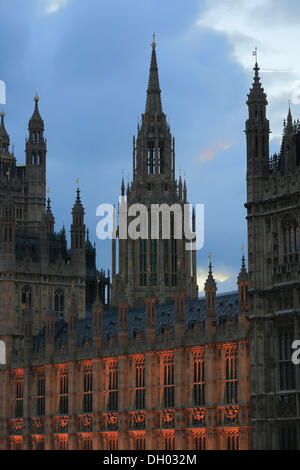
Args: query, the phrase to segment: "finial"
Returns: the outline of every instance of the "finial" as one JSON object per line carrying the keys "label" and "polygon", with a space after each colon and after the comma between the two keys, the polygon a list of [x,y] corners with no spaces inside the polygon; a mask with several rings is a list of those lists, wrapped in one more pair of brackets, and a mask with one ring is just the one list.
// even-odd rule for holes
{"label": "finial", "polygon": [[47,211],[50,212],[51,212],[51,202],[49,197],[48,196],[47,203]]}
{"label": "finial", "polygon": [[2,108],[0,115],[2,119],[4,118],[5,114],[4,110]]}
{"label": "finial", "polygon": [[245,267],[245,259],[244,248],[244,244],[243,244],[241,249],[242,253],[242,269],[246,268]]}
{"label": "finial", "polygon": [[50,188],[48,187],[47,192],[48,198],[50,195]]}
{"label": "finial", "polygon": [[34,98],[34,100],[36,103],[37,104],[39,100],[39,97],[37,91],[36,94]]}
{"label": "finial", "polygon": [[155,50],[156,45],[155,38],[155,33],[153,33],[153,39],[152,46]]}
{"label": "finial", "polygon": [[75,182],[76,182],[77,187],[79,188],[79,178],[77,178]]}
{"label": "finial", "polygon": [[256,63],[257,65],[257,52],[258,48],[256,46],[255,49],[253,52],[253,56],[255,56],[256,58]]}

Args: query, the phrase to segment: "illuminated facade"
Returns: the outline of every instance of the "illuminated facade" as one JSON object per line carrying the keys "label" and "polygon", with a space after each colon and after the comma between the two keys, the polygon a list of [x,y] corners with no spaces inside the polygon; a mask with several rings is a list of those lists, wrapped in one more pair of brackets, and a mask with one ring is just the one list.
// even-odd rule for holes
{"label": "illuminated facade", "polygon": [[[94,449],[177,450],[250,449],[248,306],[248,277],[243,256],[237,292],[218,295],[211,262],[205,287],[205,297],[198,299],[196,279],[196,252],[183,252],[183,245],[172,237],[166,244],[159,238],[155,244],[119,240],[119,273],[116,268],[117,241],[113,240],[112,287],[110,300],[109,278],[96,270],[94,249],[86,236],[83,208],[78,188],[71,229],[71,250],[67,249],[64,230],[59,234],[55,233],[50,201],[45,206],[45,167],[46,145],[37,97],[34,114],[30,122],[26,166],[16,168],[14,156],[9,153],[9,139],[5,129],[3,115],[0,131],[3,147],[1,155],[1,183],[0,308],[0,339],[6,343],[6,365],[0,365],[0,449]],[[133,151],[133,180],[126,193],[128,202],[183,204],[187,202],[186,183],[175,179],[175,156],[174,143],[161,106],[155,46],[153,42],[146,109]],[[126,194],[122,181],[122,196]]]}

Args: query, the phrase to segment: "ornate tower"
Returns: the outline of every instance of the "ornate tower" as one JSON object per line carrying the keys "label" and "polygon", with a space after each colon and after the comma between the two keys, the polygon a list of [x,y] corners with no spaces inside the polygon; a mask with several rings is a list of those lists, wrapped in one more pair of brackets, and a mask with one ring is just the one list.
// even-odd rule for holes
{"label": "ornate tower", "polygon": [[77,280],[77,293],[80,316],[84,316],[86,309],[86,249],[85,242],[86,230],[84,222],[84,209],[80,197],[80,191],[77,187],[77,194],[75,203],[72,210],[71,239],[71,262],[72,274]]}
{"label": "ornate tower", "polygon": [[80,191],[77,187],[77,194],[75,203],[72,210],[71,240],[71,262],[73,267],[73,271],[80,273],[84,278],[85,274],[86,257],[85,250],[85,234],[84,213],[84,209],[80,197]]}
{"label": "ornate tower", "polygon": [[[131,183],[127,185],[126,196],[124,180],[122,178],[121,193],[121,202],[119,206],[119,217],[128,211],[127,231],[124,235],[124,229],[119,226],[117,233],[119,240],[119,273],[116,275],[116,244],[113,239],[112,296],[112,303],[116,305],[122,292],[127,297],[129,306],[143,305],[150,288],[160,304],[173,300],[174,292],[182,292],[188,298],[197,298],[196,272],[191,273],[191,251],[186,249],[186,241],[184,233],[184,204],[187,204],[187,196],[186,183],[182,184],[181,177],[178,183],[175,177],[175,142],[171,135],[169,126],[165,115],[162,109],[161,94],[157,64],[155,39],[153,40],[151,61],[145,112],[142,116],[142,122],[137,131],[137,139],[133,138],[133,177]],[[147,214],[139,213],[148,227],[148,237],[143,235],[137,239],[127,236],[130,224],[139,214],[138,206],[132,207],[141,204],[147,208]],[[162,203],[167,209],[168,214],[167,218],[160,212]],[[196,252],[192,251],[193,266],[196,267]],[[162,232],[168,227],[170,234],[165,237]],[[157,210],[157,215],[151,218],[151,213]],[[156,235],[150,234],[155,225]],[[193,214],[193,226],[196,218]]]}
{"label": "ornate tower", "polygon": [[[267,100],[259,78],[259,69],[256,62],[254,82],[248,97],[249,118],[246,123],[247,151],[247,205],[249,285],[249,309],[251,389],[251,409],[252,447],[256,449],[290,449],[299,447],[300,417],[297,403],[300,387],[300,370],[291,362],[293,338],[299,339],[299,318],[298,313],[300,304],[299,253],[300,195],[300,123],[293,123],[290,109],[284,130],[281,151],[269,158],[269,123],[266,117]],[[246,277],[244,272],[245,282],[240,276],[239,289],[240,297],[247,295],[243,289],[246,285]]]}
{"label": "ornate tower", "polygon": [[29,135],[26,141],[26,178],[28,198],[28,222],[32,224],[33,228],[37,228],[37,223],[41,222],[44,211],[46,195],[46,140],[44,137],[44,123],[39,112],[38,104],[39,98],[36,94],[34,99],[35,105],[34,111],[28,126]]}

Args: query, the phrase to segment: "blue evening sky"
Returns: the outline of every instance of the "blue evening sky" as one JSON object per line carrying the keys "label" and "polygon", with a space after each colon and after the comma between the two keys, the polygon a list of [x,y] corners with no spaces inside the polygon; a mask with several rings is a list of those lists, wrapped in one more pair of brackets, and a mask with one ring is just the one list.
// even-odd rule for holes
{"label": "blue evening sky", "polygon": [[240,266],[242,244],[247,245],[245,216],[246,180],[246,161],[244,127],[247,116],[246,97],[252,82],[253,50],[257,45],[262,80],[270,102],[268,114],[273,132],[271,147],[274,152],[279,146],[282,121],[287,113],[287,100],[292,98],[292,113],[299,116],[297,99],[291,95],[299,86],[298,29],[300,9],[297,0],[259,0],[247,1],[187,0],[0,0],[0,80],[6,81],[7,99],[4,106],[6,126],[13,144],[18,163],[23,163],[27,126],[34,107],[33,98],[37,90],[40,97],[40,111],[45,123],[47,142],[47,178],[57,230],[65,223],[67,231],[71,222],[71,210],[75,199],[76,181],[78,176],[91,241],[96,242],[98,267],[111,268],[111,242],[96,240],[96,206],[101,203],[117,203],[122,173],[132,175],[132,137],[136,132],[138,117],[144,112],[151,51],[152,33],[156,32],[157,54],[163,105],[176,141],[176,166],[186,175],[189,202],[205,204],[205,245],[198,255],[199,286],[202,291],[210,250],[220,292],[236,289],[236,279]]}

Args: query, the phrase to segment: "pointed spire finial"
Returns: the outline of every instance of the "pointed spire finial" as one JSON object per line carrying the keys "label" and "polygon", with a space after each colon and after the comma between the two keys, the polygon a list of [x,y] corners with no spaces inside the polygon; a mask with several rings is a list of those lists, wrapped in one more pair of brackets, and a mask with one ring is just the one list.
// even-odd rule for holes
{"label": "pointed spire finial", "polygon": [[36,129],[44,130],[44,123],[39,111],[38,103],[39,101],[39,97],[36,91],[36,94],[33,99],[34,99],[35,105],[33,113],[31,119],[30,117],[28,128],[33,130]]}
{"label": "pointed spire finial", "polygon": [[290,132],[291,133],[293,129],[293,123],[291,111],[290,104],[290,99],[289,101],[289,108],[287,118],[286,125],[287,123],[286,128],[287,132]]}
{"label": "pointed spire finial", "polygon": [[238,276],[238,282],[242,282],[247,280],[248,278],[248,276],[246,268],[245,257],[244,250],[244,246],[243,244],[241,249],[242,253],[242,259],[241,268],[240,272]]}
{"label": "pointed spire finial", "polygon": [[210,261],[209,264],[209,274],[212,274],[212,261],[211,263],[212,257],[212,253],[210,250],[208,257]]}
{"label": "pointed spire finial", "polygon": [[245,260],[244,247],[244,243],[241,248],[242,254],[242,270],[246,269],[245,268]]}
{"label": "pointed spire finial", "polygon": [[153,115],[158,114],[158,115],[162,113],[161,94],[159,83],[158,66],[157,66],[155,37],[154,35],[154,40],[152,44],[152,54],[151,59],[149,76],[147,92],[147,96],[145,112]]}
{"label": "pointed spire finial", "polygon": [[155,50],[156,45],[155,38],[155,31],[153,34],[153,39],[152,46]]}
{"label": "pointed spire finial", "polygon": [[209,265],[209,270],[206,282],[205,283],[205,290],[211,288],[216,289],[216,284],[215,280],[213,276],[212,265],[211,258],[212,260],[212,253],[210,252],[208,256],[209,260],[210,260]]}
{"label": "pointed spire finial", "polygon": [[1,118],[1,125],[2,131],[0,135],[2,136],[2,137],[7,135],[6,129],[5,128],[4,121],[5,113],[3,109],[2,109],[0,114]]}

